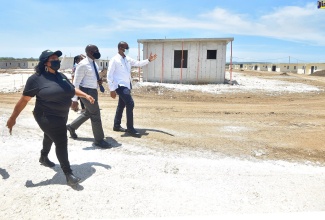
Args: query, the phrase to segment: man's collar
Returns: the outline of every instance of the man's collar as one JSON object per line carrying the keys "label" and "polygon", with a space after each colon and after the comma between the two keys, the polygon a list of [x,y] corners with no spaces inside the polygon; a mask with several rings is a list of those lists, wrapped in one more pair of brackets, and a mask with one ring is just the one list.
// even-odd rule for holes
{"label": "man's collar", "polygon": [[124,57],[120,54],[118,52],[118,54],[122,60],[123,59],[126,57]]}
{"label": "man's collar", "polygon": [[93,62],[94,60],[87,56],[85,57],[87,58],[89,62]]}

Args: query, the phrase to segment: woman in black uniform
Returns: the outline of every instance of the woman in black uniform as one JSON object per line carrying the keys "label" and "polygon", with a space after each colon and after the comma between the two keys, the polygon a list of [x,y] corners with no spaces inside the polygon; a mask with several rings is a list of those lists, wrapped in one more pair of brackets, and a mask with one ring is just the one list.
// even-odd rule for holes
{"label": "woman in black uniform", "polygon": [[53,141],[56,147],[56,154],[62,169],[66,176],[67,184],[72,186],[77,184],[81,179],[73,175],[68,158],[67,141],[67,134],[66,125],[71,104],[71,98],[75,95],[85,98],[93,104],[95,100],[92,97],[73,86],[64,74],[58,72],[60,65],[59,57],[62,55],[62,51],[54,51],[46,50],[40,55],[38,64],[35,68],[36,73],[28,78],[22,96],[16,105],[11,116],[6,123],[11,135],[12,129],[16,122],[16,119],[32,97],[36,96],[36,101],[33,113],[36,121],[44,133],[43,143],[43,147],[39,161],[43,165],[47,167],[53,167],[56,165],[47,158],[50,151]]}

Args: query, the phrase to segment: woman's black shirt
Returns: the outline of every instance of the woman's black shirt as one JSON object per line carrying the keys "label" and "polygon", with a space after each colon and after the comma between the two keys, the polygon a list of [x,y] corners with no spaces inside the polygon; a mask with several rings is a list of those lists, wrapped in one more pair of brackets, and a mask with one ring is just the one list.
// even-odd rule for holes
{"label": "woman's black shirt", "polygon": [[68,115],[71,104],[71,99],[75,94],[75,90],[73,86],[65,75],[59,72],[57,72],[54,74],[47,72],[43,72],[40,74],[35,74],[29,77],[24,88],[23,95],[32,97],[36,96],[36,102],[35,106],[34,111],[37,114],[51,115],[63,117],[67,117]]}

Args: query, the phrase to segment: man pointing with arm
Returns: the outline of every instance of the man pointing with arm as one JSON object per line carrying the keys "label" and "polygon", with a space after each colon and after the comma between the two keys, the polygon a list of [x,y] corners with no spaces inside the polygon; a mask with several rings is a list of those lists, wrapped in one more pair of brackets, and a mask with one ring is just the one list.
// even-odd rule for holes
{"label": "man pointing with arm", "polygon": [[[115,116],[114,120],[114,124],[113,131],[128,132],[131,136],[139,137],[140,133],[134,128],[133,113],[134,103],[133,99],[131,95],[132,84],[131,73],[131,67],[134,66],[140,67],[148,64],[156,59],[158,55],[154,54],[155,55],[150,54],[149,58],[144,60],[140,61],[135,60],[128,56],[129,48],[128,43],[121,41],[118,45],[118,53],[110,60],[107,74],[110,93],[111,96],[114,100],[118,94],[119,98]],[[127,129],[121,128],[121,121],[124,109],[126,107],[126,112],[127,124],[126,122]]]}

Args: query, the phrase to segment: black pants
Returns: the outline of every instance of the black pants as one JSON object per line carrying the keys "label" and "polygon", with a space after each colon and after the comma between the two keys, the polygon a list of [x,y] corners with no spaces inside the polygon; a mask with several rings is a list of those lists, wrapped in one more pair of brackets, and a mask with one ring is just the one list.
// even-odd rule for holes
{"label": "black pants", "polygon": [[61,117],[49,115],[45,115],[42,113],[34,113],[34,117],[39,126],[44,133],[43,144],[43,148],[40,154],[47,157],[52,147],[53,141],[56,147],[56,155],[59,161],[60,165],[62,169],[65,174],[71,172],[70,164],[68,158],[68,153],[67,144],[68,144],[66,124],[67,122],[67,117]]}
{"label": "black pants", "polygon": [[114,127],[119,127],[121,123],[122,116],[123,114],[124,108],[126,108],[126,117],[127,121],[126,126],[127,124],[127,129],[132,129],[134,128],[133,115],[134,103],[133,99],[131,95],[131,90],[126,87],[120,86],[115,90],[119,97],[118,104],[114,121]]}

